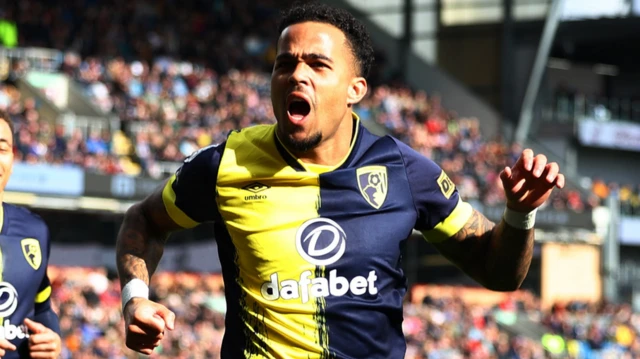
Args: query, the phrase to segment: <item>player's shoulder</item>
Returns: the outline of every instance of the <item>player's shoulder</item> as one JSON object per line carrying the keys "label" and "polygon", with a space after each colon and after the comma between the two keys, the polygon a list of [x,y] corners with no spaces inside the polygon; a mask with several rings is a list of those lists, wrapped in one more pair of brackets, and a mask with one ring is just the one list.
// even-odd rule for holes
{"label": "player's shoulder", "polygon": [[236,149],[244,146],[261,147],[265,145],[274,143],[274,139],[275,125],[256,125],[229,132],[227,139],[227,147],[231,149]]}
{"label": "player's shoulder", "polygon": [[370,156],[372,154],[378,156],[383,153],[392,153],[400,158],[404,166],[411,169],[418,167],[421,173],[428,172],[440,173],[441,169],[434,161],[417,151],[401,140],[393,136],[388,134],[380,136],[374,134],[365,129],[363,135],[363,144]]}
{"label": "player's shoulder", "polygon": [[407,144],[394,137],[389,136],[397,147],[404,161],[405,167],[420,167],[420,172],[431,172],[439,174],[442,170],[438,164],[430,158],[411,147]]}
{"label": "player's shoulder", "polygon": [[412,188],[417,191],[425,191],[425,193],[436,192],[440,190],[448,199],[453,193],[456,187],[440,165],[425,155],[412,148],[407,144],[392,136],[385,136],[387,140],[392,142],[400,155],[407,178]]}
{"label": "player's shoulder", "polygon": [[247,145],[260,146],[260,143],[273,142],[273,137],[274,127],[271,125],[257,125],[237,130],[233,130],[228,133],[226,139],[219,143],[209,145],[199,149],[186,158],[183,162],[185,164],[194,162],[199,165],[210,165],[217,167],[226,149],[235,150]]}
{"label": "player's shoulder", "polygon": [[44,224],[44,221],[41,216],[33,212],[25,207],[12,204],[8,203],[3,203],[5,219],[8,215],[11,219],[20,219],[29,222],[33,224]]}
{"label": "player's shoulder", "polygon": [[8,203],[3,203],[3,227],[7,224],[6,232],[10,233],[15,232],[16,235],[43,237],[47,237],[48,232],[48,228],[41,216],[24,207]]}
{"label": "player's shoulder", "polygon": [[195,151],[184,159],[182,163],[189,163],[196,162],[202,164],[213,163],[212,161],[223,151],[226,143],[226,141],[219,143],[211,144],[203,147]]}
{"label": "player's shoulder", "polygon": [[364,157],[370,157],[372,156],[377,157],[381,154],[398,154],[399,150],[394,138],[387,134],[381,134],[378,132],[374,132],[361,121],[357,125],[357,137],[354,151]]}
{"label": "player's shoulder", "polygon": [[403,142],[388,134],[380,134],[372,131],[361,122],[358,127],[357,141],[351,155],[346,162],[348,166],[353,167],[361,166],[365,164],[378,164],[408,166],[413,166],[415,163],[427,160],[424,156],[422,156]]}
{"label": "player's shoulder", "polygon": [[219,143],[210,144],[195,151],[184,159],[180,167],[176,172],[176,176],[182,173],[200,174],[207,173],[215,173],[220,165],[220,161],[226,145],[226,140]]}

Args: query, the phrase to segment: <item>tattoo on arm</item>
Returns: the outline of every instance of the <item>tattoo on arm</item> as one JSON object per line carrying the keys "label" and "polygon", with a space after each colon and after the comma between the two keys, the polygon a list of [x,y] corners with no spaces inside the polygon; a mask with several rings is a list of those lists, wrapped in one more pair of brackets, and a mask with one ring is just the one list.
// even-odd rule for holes
{"label": "tattoo on arm", "polygon": [[517,289],[525,278],[528,272],[531,262],[533,254],[535,237],[535,233],[534,229],[526,230],[515,228],[507,224],[503,220],[493,229],[487,256],[487,262],[486,266],[488,275],[494,279],[494,287],[499,290]]}
{"label": "tattoo on arm", "polygon": [[122,287],[132,279],[137,278],[148,284],[151,276],[155,271],[163,253],[165,243],[169,232],[179,228],[167,214],[163,203],[162,203],[161,189],[142,202],[133,206],[127,213],[117,238],[116,251],[117,266]]}
{"label": "tattoo on arm", "polygon": [[495,228],[495,224],[477,211],[473,210],[471,217],[460,231],[454,235],[452,239],[459,242],[462,242],[468,239],[474,239],[474,243],[469,244],[476,246],[487,240],[487,238],[492,234],[491,230]]}
{"label": "tattoo on arm", "polygon": [[486,287],[497,290],[506,290],[519,286],[526,275],[530,266],[533,249],[533,230],[522,230],[511,227],[502,221],[496,225],[475,209],[470,218],[462,229],[447,241],[435,245],[438,250],[467,274]]}

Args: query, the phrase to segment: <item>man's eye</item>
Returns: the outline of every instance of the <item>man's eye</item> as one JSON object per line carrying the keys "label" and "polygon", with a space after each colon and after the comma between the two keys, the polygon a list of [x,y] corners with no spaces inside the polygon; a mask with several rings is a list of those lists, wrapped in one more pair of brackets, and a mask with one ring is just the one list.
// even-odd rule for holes
{"label": "man's eye", "polygon": [[277,62],[275,68],[277,69],[281,68],[285,68],[289,66],[290,66],[290,62]]}

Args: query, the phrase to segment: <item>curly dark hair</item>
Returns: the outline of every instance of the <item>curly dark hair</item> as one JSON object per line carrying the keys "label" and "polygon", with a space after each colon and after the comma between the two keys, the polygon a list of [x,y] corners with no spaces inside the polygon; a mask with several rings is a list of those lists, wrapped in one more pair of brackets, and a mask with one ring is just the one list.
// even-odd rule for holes
{"label": "curly dark hair", "polygon": [[288,27],[292,25],[304,22],[317,22],[326,23],[335,26],[343,32],[356,61],[358,76],[367,77],[375,60],[373,46],[368,32],[364,24],[347,11],[343,9],[312,1],[313,2],[295,3],[289,8],[284,11],[278,28],[278,33],[281,34]]}

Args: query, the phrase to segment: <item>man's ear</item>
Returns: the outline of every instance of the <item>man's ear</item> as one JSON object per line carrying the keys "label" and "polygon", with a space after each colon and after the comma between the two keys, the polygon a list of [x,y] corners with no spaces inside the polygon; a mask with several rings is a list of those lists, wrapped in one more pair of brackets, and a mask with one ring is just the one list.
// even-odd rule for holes
{"label": "man's ear", "polygon": [[355,77],[351,82],[349,86],[348,91],[347,103],[350,107],[354,105],[361,101],[364,96],[366,95],[368,88],[367,82],[365,78],[361,77]]}

